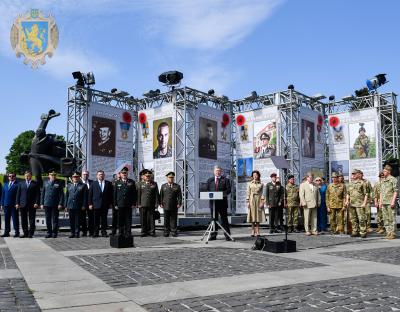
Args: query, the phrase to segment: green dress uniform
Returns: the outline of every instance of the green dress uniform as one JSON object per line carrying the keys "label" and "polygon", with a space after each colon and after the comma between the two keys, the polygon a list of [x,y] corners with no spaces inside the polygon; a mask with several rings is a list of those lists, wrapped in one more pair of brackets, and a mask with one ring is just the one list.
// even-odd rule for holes
{"label": "green dress uniform", "polygon": [[117,210],[118,228],[119,234],[127,236],[131,236],[132,214],[132,206],[135,206],[137,201],[137,192],[135,182],[131,179],[127,179],[125,180],[121,179],[115,181],[114,194],[114,205]]}
{"label": "green dress uniform", "polygon": [[365,180],[363,180],[366,185],[366,186],[368,197],[366,208],[366,214],[367,230],[371,228],[371,202],[373,198],[373,189],[371,183],[367,180],[363,179]]}
{"label": "green dress uniform", "polygon": [[266,203],[269,207],[269,218],[270,232],[274,230],[276,230],[276,228],[279,224],[279,212],[278,210],[281,205],[283,201],[283,188],[280,184],[276,183],[268,182],[265,187],[264,196]]}
{"label": "green dress uniform", "polygon": [[396,220],[396,205],[392,210],[391,203],[394,193],[398,192],[397,179],[390,175],[383,179],[380,183],[380,203],[383,215],[384,223],[385,228],[388,236],[392,235],[392,236],[396,237],[396,227],[397,229]]}
{"label": "green dress uniform", "polygon": [[297,230],[298,226],[298,219],[300,202],[299,193],[299,186],[298,186],[294,184],[289,184],[289,182],[286,186],[286,193],[285,195],[286,203],[288,211],[288,226],[290,231]]}
{"label": "green dress uniform", "polygon": [[146,182],[142,181],[138,183],[138,205],[140,209],[141,225],[142,226],[141,231],[142,236],[150,235],[155,237],[155,231],[154,210],[157,209],[159,202],[159,191],[157,183],[153,181]]}
{"label": "green dress uniform", "polygon": [[[378,232],[382,230],[384,231],[384,227],[383,218],[382,208],[378,208],[377,206],[377,232]],[[380,181],[379,181],[374,185],[373,190],[373,194],[375,202],[377,202],[379,205],[380,195]]]}
{"label": "green dress uniform", "polygon": [[366,235],[366,207],[362,207],[366,196],[368,196],[367,190],[364,181],[360,180],[355,180],[348,183],[347,194],[350,198],[350,214],[352,225],[352,236],[361,235]]}
{"label": "green dress uniform", "polygon": [[247,184],[246,200],[249,204],[249,207],[247,217],[247,223],[260,223],[265,222],[266,219],[265,215],[264,206],[260,207],[261,200],[264,200],[263,191],[263,184],[259,181],[253,180]]}
{"label": "green dress uniform", "polygon": [[161,186],[160,195],[160,204],[164,211],[164,236],[169,236],[171,231],[173,236],[177,236],[177,228],[178,206],[180,207],[182,204],[182,194],[180,185],[176,183],[166,183]]}
{"label": "green dress uniform", "polygon": [[329,210],[330,208],[330,224],[331,232],[337,234],[339,233],[342,234],[344,233],[344,212],[343,208],[345,207],[346,197],[346,188],[345,184],[341,183],[330,183],[327,189],[326,196],[326,205]]}

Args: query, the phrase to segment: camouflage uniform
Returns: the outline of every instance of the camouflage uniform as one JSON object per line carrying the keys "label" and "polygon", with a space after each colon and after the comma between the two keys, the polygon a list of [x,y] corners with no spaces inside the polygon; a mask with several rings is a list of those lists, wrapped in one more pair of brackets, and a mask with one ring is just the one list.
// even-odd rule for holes
{"label": "camouflage uniform", "polygon": [[350,198],[350,214],[352,225],[352,235],[357,235],[358,233],[361,235],[366,235],[366,208],[361,206],[364,204],[365,197],[367,195],[366,184],[361,180],[354,180],[349,183],[347,190],[347,194]]}
{"label": "camouflage uniform", "polygon": [[385,228],[388,236],[392,235],[395,236],[396,234],[396,209],[392,209],[390,205],[395,192],[398,192],[397,181],[396,177],[390,176],[384,178],[380,183],[380,205],[382,210]]}
{"label": "camouflage uniform", "polygon": [[343,208],[345,207],[346,195],[346,187],[344,183],[330,183],[327,189],[326,196],[326,204],[330,211],[330,222],[331,232],[337,234],[339,233],[344,234],[344,212]]}
{"label": "camouflage uniform", "polygon": [[[382,208],[377,208],[377,232],[381,231],[379,230],[384,230]],[[373,189],[374,199],[377,203],[379,203],[380,197],[380,181],[378,181],[375,185]]]}
{"label": "camouflage uniform", "polygon": [[288,227],[292,229],[297,229],[298,225],[299,205],[300,205],[299,192],[299,188],[297,185],[293,184],[287,184],[286,187],[286,192],[285,196],[288,212]]}
{"label": "camouflage uniform", "polygon": [[368,196],[366,208],[366,217],[367,229],[368,231],[371,227],[371,201],[373,198],[373,189],[371,183],[367,180],[363,179],[363,181],[366,185],[367,192]]}

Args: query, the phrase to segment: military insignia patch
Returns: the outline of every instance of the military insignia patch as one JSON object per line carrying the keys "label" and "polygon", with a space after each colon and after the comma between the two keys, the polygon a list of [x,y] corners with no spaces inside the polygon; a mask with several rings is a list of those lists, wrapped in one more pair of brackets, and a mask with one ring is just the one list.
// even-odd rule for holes
{"label": "military insignia patch", "polygon": [[34,69],[38,68],[39,63],[41,65],[45,64],[45,57],[47,56],[52,57],[54,52],[58,45],[59,35],[58,28],[53,17],[50,14],[47,18],[37,9],[33,9],[22,16],[17,17],[12,26],[10,36],[11,45],[16,54],[17,57],[24,56],[24,64],[28,64],[31,63],[31,67]]}

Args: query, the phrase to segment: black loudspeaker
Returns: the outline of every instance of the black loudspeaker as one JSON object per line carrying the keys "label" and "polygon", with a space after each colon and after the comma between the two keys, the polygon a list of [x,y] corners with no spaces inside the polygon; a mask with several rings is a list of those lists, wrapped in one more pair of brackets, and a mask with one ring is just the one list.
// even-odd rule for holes
{"label": "black loudspeaker", "polygon": [[388,165],[392,167],[392,171],[391,174],[392,176],[397,177],[399,176],[399,163],[397,159],[391,159],[384,162],[383,167],[387,165]]}
{"label": "black loudspeaker", "polygon": [[76,169],[76,163],[74,158],[62,158],[60,161],[60,174],[61,176],[70,177]]}
{"label": "black loudspeaker", "polygon": [[110,246],[114,248],[127,248],[134,247],[134,241],[133,236],[128,236],[116,234],[114,235],[110,235]]}
{"label": "black loudspeaker", "polygon": [[267,239],[265,246],[263,250],[266,251],[274,253],[283,253],[296,252],[296,241],[291,240],[275,241],[268,241]]}

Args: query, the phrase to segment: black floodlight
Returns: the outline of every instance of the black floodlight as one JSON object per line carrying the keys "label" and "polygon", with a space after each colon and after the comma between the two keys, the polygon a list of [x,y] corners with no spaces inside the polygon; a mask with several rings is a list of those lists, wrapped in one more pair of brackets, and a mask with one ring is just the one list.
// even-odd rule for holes
{"label": "black floodlight", "polygon": [[332,96],[329,96],[329,101],[334,101],[335,100],[335,96],[334,95],[330,95]]}
{"label": "black floodlight", "polygon": [[167,85],[175,85],[180,83],[183,78],[183,73],[182,73],[178,71],[167,71],[169,72],[165,72],[160,75],[159,76],[159,81]]}
{"label": "black floodlight", "polygon": [[367,96],[371,93],[369,93],[369,89],[367,88],[361,88],[363,89],[355,90],[355,93],[356,97],[362,97]]}
{"label": "black floodlight", "polygon": [[291,84],[290,85],[289,84],[287,88],[289,89],[287,90],[294,90],[294,86],[295,85]]}
{"label": "black floodlight", "polygon": [[93,72],[88,72],[86,75],[86,77],[84,77],[86,81],[86,84],[90,86],[90,85],[94,85],[95,83],[95,78]]}
{"label": "black floodlight", "polygon": [[208,89],[208,95],[210,95],[210,96],[215,94],[215,93],[214,89],[210,89],[209,91]]}
{"label": "black floodlight", "polygon": [[378,74],[373,78],[366,80],[366,84],[368,89],[368,91],[373,92],[378,88],[387,82],[386,75],[387,74]]}
{"label": "black floodlight", "polygon": [[76,71],[72,73],[73,78],[77,80],[76,85],[77,86],[83,87],[85,86],[85,82],[83,74],[79,71]]}
{"label": "black floodlight", "polygon": [[257,99],[258,97],[258,95],[256,91],[252,91],[250,95],[246,97],[245,96],[245,100],[249,100],[253,101]]}
{"label": "black floodlight", "polygon": [[160,90],[158,89],[154,90],[150,90],[142,95],[149,98],[152,98],[158,96],[160,94]]}

